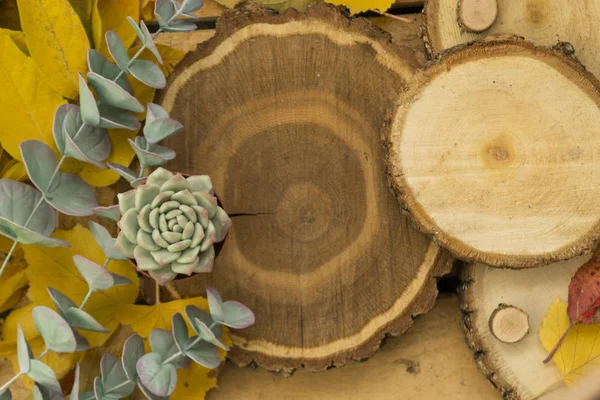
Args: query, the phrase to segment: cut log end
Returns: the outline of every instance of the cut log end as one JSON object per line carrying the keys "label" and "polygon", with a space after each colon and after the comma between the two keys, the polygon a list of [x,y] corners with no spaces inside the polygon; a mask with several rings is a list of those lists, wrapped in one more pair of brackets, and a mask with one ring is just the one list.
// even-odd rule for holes
{"label": "cut log end", "polygon": [[458,21],[460,25],[470,32],[483,32],[490,28],[496,20],[498,15],[498,7],[497,0],[460,0],[458,6]]}
{"label": "cut log end", "polygon": [[510,344],[520,342],[529,332],[529,318],[527,313],[518,307],[504,304],[500,304],[493,312],[490,317],[489,326],[491,333],[501,342]]}
{"label": "cut log end", "polygon": [[422,230],[435,236],[437,241],[460,258],[477,261],[494,266],[520,268],[539,266],[573,257],[589,250],[600,235],[600,186],[593,183],[600,164],[600,143],[596,139],[600,133],[600,84],[582,65],[558,51],[534,46],[521,39],[469,44],[449,51],[428,69],[417,75],[415,88],[401,95],[389,139],[391,181]]}
{"label": "cut log end", "polygon": [[[387,334],[400,335],[412,324],[412,316],[427,312],[433,305],[437,294],[435,277],[449,271],[449,255],[411,225],[391,193],[383,166],[386,154],[381,144],[381,124],[389,117],[399,96],[422,63],[410,48],[393,45],[390,36],[366,20],[350,18],[334,6],[319,2],[308,8],[304,15],[290,9],[279,15],[251,3],[226,12],[219,21],[215,36],[186,56],[173,73],[159,103],[186,127],[184,133],[165,143],[179,155],[166,166],[171,170],[210,175],[228,213],[234,215],[233,227],[209,277],[211,285],[218,287],[223,297],[247,304],[256,314],[255,326],[231,333],[236,348],[228,355],[240,366],[254,362],[271,370],[290,372],[301,366],[316,371],[373,355]],[[203,295],[202,277],[190,279],[198,285],[179,291],[185,297]]]}

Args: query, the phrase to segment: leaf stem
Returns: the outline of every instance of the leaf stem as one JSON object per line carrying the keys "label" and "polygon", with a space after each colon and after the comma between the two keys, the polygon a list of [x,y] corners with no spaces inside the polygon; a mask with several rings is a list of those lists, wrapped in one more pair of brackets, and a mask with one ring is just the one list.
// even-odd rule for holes
{"label": "leaf stem", "polygon": [[[140,48],[129,61],[126,66],[128,69],[132,64],[141,54],[146,48],[146,44],[143,44]],[[125,70],[121,70],[117,76],[113,79],[114,82],[118,81],[123,75],[126,71]]]}
{"label": "leaf stem", "polygon": [[[177,353],[173,354],[173,355],[162,362],[163,365],[167,364],[179,357],[185,354],[182,353],[184,352],[178,351]],[[191,348],[203,339],[199,335],[193,342],[186,346],[186,350]]]}
{"label": "leaf stem", "polygon": [[126,380],[116,386],[106,390],[105,394],[109,395],[112,392],[117,390],[125,386],[130,383],[134,383],[132,381]]}
{"label": "leaf stem", "polygon": [[94,291],[90,288],[88,291],[81,304],[79,307],[79,309],[84,309],[82,308],[86,305],[90,298],[93,292]]}
{"label": "leaf stem", "polygon": [[560,347],[566,338],[571,329],[576,325],[581,317],[575,321],[575,322],[571,323],[554,347],[550,352],[546,359],[543,360],[543,363],[546,364],[551,361],[553,357]]}
{"label": "leaf stem", "polygon": [[36,357],[36,360],[39,360],[49,353],[50,351],[47,347],[41,354]]}
{"label": "leaf stem", "polygon": [[8,262],[12,256],[18,245],[18,241],[14,241],[14,242],[11,248],[7,254],[3,263],[1,267],[0,268],[0,276],[2,275],[5,269],[8,264]]}
{"label": "leaf stem", "polygon": [[104,263],[102,267],[104,269],[106,269],[111,259],[109,258],[107,258]]}
{"label": "leaf stem", "polygon": [[4,393],[10,386],[13,383],[17,380],[23,375],[22,372],[20,372],[12,378],[3,385],[0,388],[0,394]]}

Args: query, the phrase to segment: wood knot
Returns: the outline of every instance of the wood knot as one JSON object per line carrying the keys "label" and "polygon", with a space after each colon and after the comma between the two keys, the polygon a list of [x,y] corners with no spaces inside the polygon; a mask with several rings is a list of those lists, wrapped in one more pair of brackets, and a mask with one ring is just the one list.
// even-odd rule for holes
{"label": "wood knot", "polygon": [[504,136],[501,137],[497,138],[483,146],[480,155],[481,160],[485,167],[490,168],[506,168],[514,161],[514,151],[511,142]]}
{"label": "wood knot", "polygon": [[489,155],[495,159],[497,161],[504,161],[508,159],[510,155],[509,154],[505,149],[497,146],[491,146],[488,151]]}

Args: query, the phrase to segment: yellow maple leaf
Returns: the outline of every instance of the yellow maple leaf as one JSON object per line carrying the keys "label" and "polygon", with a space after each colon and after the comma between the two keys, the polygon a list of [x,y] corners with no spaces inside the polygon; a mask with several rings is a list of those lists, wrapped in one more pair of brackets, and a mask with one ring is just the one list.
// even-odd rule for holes
{"label": "yellow maple leaf", "polygon": [[114,31],[119,37],[125,46],[125,48],[129,48],[137,37],[134,30],[126,19],[129,16],[139,23],[140,7],[139,0],[94,0],[91,16],[92,22],[92,34],[95,48],[106,57],[110,57],[105,40],[105,33],[109,30]]}
{"label": "yellow maple leaf", "polygon": [[52,134],[52,124],[56,108],[65,103],[65,100],[46,83],[32,58],[28,57],[17,47],[9,34],[4,30],[0,30],[0,74],[2,78],[0,82],[0,121],[0,140],[4,149],[15,159],[21,160],[19,145],[22,141],[33,139],[42,141],[54,148],[55,146]]}
{"label": "yellow maple leaf", "polygon": [[[564,380],[567,384],[574,384],[585,375],[588,369],[600,365],[600,324],[588,325],[579,324],[572,328],[553,358],[554,362],[563,376]],[[567,330],[570,323],[567,311],[567,304],[557,299],[552,304],[542,322],[539,334],[542,344],[549,353]]]}
{"label": "yellow maple leaf", "polygon": [[[3,327],[3,340],[0,344],[0,358],[8,358],[13,366],[15,373],[19,370],[16,344],[17,326],[21,325],[24,334],[32,350],[34,356],[41,354],[45,349],[45,345],[43,340],[38,334],[33,322],[32,313],[35,304],[31,303],[23,307],[12,312],[7,318]],[[60,354],[51,351],[40,360],[53,369],[58,379],[60,379],[70,372],[75,365],[84,358],[85,352],[68,353]],[[21,379],[27,389],[32,389],[33,385],[33,381],[28,377],[24,375]]]}
{"label": "yellow maple leaf", "polygon": [[[70,231],[57,230],[54,236],[71,243],[72,248],[53,248],[30,246],[24,246],[25,258],[28,264],[27,273],[30,283],[30,289],[29,296],[36,305],[42,305],[54,308],[53,303],[47,291],[47,286],[58,290],[77,304],[81,303],[88,290],[88,286],[74,265],[73,256],[80,255],[102,266],[105,260],[105,256],[87,228],[77,225]],[[139,281],[136,271],[128,261],[111,261],[106,268],[111,272],[121,275],[132,281],[131,285],[113,287],[108,290],[93,293],[83,310],[90,314],[101,324],[112,333],[118,328],[119,322],[115,317],[117,310],[125,304],[132,304],[137,299],[139,288]],[[87,339],[91,347],[101,346],[111,336],[107,334],[85,331],[80,332]]]}
{"label": "yellow maple leaf", "polygon": [[42,76],[51,87],[65,97],[71,99],[78,99],[78,85],[77,74],[87,72],[87,52],[90,48],[89,40],[79,17],[68,0],[18,0],[18,5],[22,28],[25,35],[29,51],[43,75]]}
{"label": "yellow maple leaf", "polygon": [[395,0],[328,0],[330,3],[338,5],[343,5],[349,8],[351,14],[355,14],[372,10],[378,10],[384,12],[390,8],[395,2]]}
{"label": "yellow maple leaf", "polygon": [[[139,305],[124,305],[118,310],[117,317],[122,324],[128,325],[143,338],[147,338],[152,330],[156,328],[171,330],[173,315],[179,312],[183,314],[186,306],[192,305],[208,311],[208,303],[206,299],[201,297],[178,300],[149,306]],[[216,378],[210,376],[210,370],[193,362],[188,367],[178,370],[178,383],[175,391],[169,398],[173,400],[198,399],[203,399],[206,392],[216,386]],[[233,346],[227,329],[223,326],[223,337],[221,341],[228,347]],[[226,352],[218,348],[221,360],[225,360]],[[194,332],[188,322],[188,330],[191,336]]]}

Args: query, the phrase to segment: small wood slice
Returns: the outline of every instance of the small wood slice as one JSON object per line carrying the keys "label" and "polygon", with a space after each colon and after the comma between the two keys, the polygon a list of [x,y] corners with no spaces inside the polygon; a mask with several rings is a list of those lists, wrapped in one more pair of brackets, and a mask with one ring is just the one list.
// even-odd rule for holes
{"label": "small wood slice", "polygon": [[[538,334],[543,319],[551,305],[558,298],[566,303],[568,296],[568,286],[577,269],[591,258],[592,252],[572,259],[548,265],[542,269],[525,269],[517,270],[493,268],[482,264],[474,264],[467,266],[463,273],[460,294],[464,326],[468,342],[475,354],[475,359],[485,375],[507,400],[528,400],[536,398],[549,388],[554,388],[563,378],[554,363],[544,364],[543,361],[548,354],[542,345]],[[530,326],[530,333],[517,343],[504,343],[496,338],[490,330],[490,317],[498,307],[504,303],[517,307],[527,314]]]}
{"label": "small wood slice", "polygon": [[495,266],[521,268],[538,266],[576,256],[590,249],[600,234],[600,184],[600,123],[600,84],[582,65],[558,51],[537,47],[521,40],[504,40],[472,44],[453,49],[416,77],[414,88],[401,94],[389,141],[391,181],[422,230],[434,236],[438,242],[459,257]]}
{"label": "small wood slice", "polygon": [[469,31],[477,33],[478,32],[482,32],[490,28],[495,21],[498,15],[498,9],[497,0],[459,0],[457,12],[459,24]]}
{"label": "small wood slice", "polygon": [[529,332],[529,327],[528,314],[523,310],[512,305],[500,304],[492,313],[489,320],[489,325],[490,331],[499,341],[506,343],[516,343],[523,339]]}
{"label": "small wood slice", "polygon": [[363,359],[373,354],[386,334],[401,335],[412,323],[412,317],[431,309],[436,297],[436,277],[449,270],[449,255],[415,229],[401,211],[386,178],[382,131],[396,101],[422,60],[414,51],[391,44],[391,37],[364,19],[350,19],[333,6],[318,2],[302,15],[291,9],[279,15],[253,4],[223,13],[214,37],[187,56],[172,74],[161,103],[185,127],[185,131],[165,144],[179,154],[167,167],[171,170],[210,175],[228,213],[233,217],[233,228],[210,276],[199,276],[175,285],[176,292],[203,296],[206,282],[218,288],[224,299],[240,300],[256,313],[256,324],[251,328],[231,333],[236,347],[229,356],[241,366],[254,362],[272,370],[290,371],[300,366],[319,371],[333,365],[343,365],[347,359]]}
{"label": "small wood slice", "polygon": [[564,0],[497,0],[498,14],[495,22],[489,29],[482,33],[469,32],[457,24],[457,8],[460,0],[427,0],[424,7],[425,21],[423,35],[430,54],[435,57],[447,49],[467,42],[502,33],[522,36],[538,45],[553,46],[560,41],[571,43],[576,51],[576,55],[591,72],[600,78],[600,31],[597,27],[600,16],[600,1]]}

